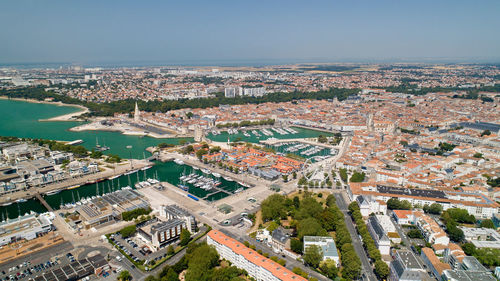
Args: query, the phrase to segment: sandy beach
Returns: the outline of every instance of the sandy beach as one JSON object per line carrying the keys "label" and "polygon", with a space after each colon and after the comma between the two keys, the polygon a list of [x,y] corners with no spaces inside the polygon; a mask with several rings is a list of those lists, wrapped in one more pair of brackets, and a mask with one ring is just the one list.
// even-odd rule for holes
{"label": "sandy beach", "polygon": [[80,111],[67,114],[50,118],[48,119],[41,119],[38,121],[75,121],[77,117],[81,115],[89,112],[89,109],[85,107],[80,105],[70,104],[65,104],[61,102],[45,101],[36,100],[32,99],[12,98],[9,98],[5,96],[0,96],[0,99],[7,100],[12,100],[32,103],[47,104],[59,106],[74,107],[81,109]]}

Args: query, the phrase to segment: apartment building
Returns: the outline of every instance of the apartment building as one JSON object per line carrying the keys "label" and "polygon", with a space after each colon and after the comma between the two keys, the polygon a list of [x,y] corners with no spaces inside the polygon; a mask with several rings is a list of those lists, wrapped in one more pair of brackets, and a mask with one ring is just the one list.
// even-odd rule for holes
{"label": "apartment building", "polygon": [[236,267],[246,270],[250,276],[254,278],[258,281],[305,281],[307,280],[275,262],[259,254],[255,251],[245,246],[241,243],[216,230],[211,230],[207,235],[207,243],[214,246],[221,258],[228,260]]}
{"label": "apartment building", "polygon": [[380,202],[376,200],[371,196],[357,196],[356,200],[360,208],[361,216],[365,217],[369,216],[372,213],[385,213],[387,209],[387,205],[383,202]]}
{"label": "apartment building", "polygon": [[381,254],[382,255],[389,255],[390,253],[390,249],[391,243],[387,235],[379,221],[377,217],[375,216],[369,216],[367,224],[368,230],[375,243]]}
{"label": "apartment building", "polygon": [[347,192],[351,200],[356,200],[359,195],[372,196],[377,200],[385,202],[392,198],[396,198],[400,200],[407,200],[413,205],[419,204],[423,206],[425,204],[430,205],[434,203],[438,203],[442,205],[444,210],[451,208],[460,208],[466,210],[477,218],[490,218],[495,214],[500,213],[500,204],[494,201],[483,194],[477,193],[470,193],[455,191],[446,191],[434,189],[427,189],[405,188],[390,186],[375,182],[364,182],[362,183],[349,183]]}
{"label": "apartment building", "polygon": [[421,257],[427,267],[438,280],[441,280],[441,277],[443,273],[443,271],[451,269],[450,264],[441,262],[432,249],[426,247],[421,249]]}
{"label": "apartment building", "polygon": [[390,270],[388,281],[417,281],[426,280],[426,271],[418,261],[416,256],[412,252],[408,250],[399,250],[395,252],[394,260],[390,264],[389,268]]}
{"label": "apartment building", "polygon": [[449,244],[450,240],[443,229],[438,225],[436,221],[429,216],[424,214],[420,215],[422,216],[415,217],[415,224],[419,229],[424,237],[426,242],[432,244],[438,244],[447,246]]}

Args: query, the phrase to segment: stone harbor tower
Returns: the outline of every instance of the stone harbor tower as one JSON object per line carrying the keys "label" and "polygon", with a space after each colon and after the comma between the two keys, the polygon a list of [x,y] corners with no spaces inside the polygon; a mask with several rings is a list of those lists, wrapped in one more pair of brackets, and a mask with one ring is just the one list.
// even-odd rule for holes
{"label": "stone harbor tower", "polygon": [[194,139],[196,142],[200,142],[204,140],[204,132],[200,125],[195,125],[194,132]]}
{"label": "stone harbor tower", "polygon": [[135,121],[137,122],[140,121],[140,113],[137,102],[135,104],[134,120]]}

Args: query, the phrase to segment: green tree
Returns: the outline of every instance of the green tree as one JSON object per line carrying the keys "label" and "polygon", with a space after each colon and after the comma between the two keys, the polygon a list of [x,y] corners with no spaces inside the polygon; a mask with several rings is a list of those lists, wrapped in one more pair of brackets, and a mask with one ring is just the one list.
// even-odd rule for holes
{"label": "green tree", "polygon": [[263,221],[275,220],[286,217],[285,198],[283,195],[277,194],[273,194],[267,198],[261,203],[262,217]]}
{"label": "green tree", "polygon": [[128,281],[132,279],[132,277],[128,271],[126,270],[123,271],[122,270],[118,276],[117,280],[124,281]]}
{"label": "green tree", "polygon": [[330,259],[328,259],[322,262],[321,261],[320,269],[324,275],[333,280],[334,279],[338,276],[338,269],[334,261]]}
{"label": "green tree", "polygon": [[410,203],[406,200],[402,200],[402,201],[396,198],[392,198],[387,201],[387,208],[392,210],[399,209],[408,210],[412,208],[411,203]]}
{"label": "green tree", "polygon": [[475,254],[476,247],[475,246],[473,243],[464,243],[462,246],[462,248],[465,254],[471,256]]}
{"label": "green tree", "polygon": [[301,254],[303,253],[303,245],[302,241],[296,238],[292,238],[290,241],[290,246],[292,251],[296,253]]}
{"label": "green tree", "polygon": [[217,252],[214,247],[210,246],[205,243],[195,246],[194,250],[188,255],[187,253],[188,264],[187,271],[185,276],[185,280],[187,281],[210,280],[211,275],[213,271],[211,269],[218,265],[219,260],[219,256]]}
{"label": "green tree", "polygon": [[442,213],[443,209],[442,205],[438,203],[434,203],[429,206],[426,203],[423,208],[424,212],[432,214],[434,214],[438,215]]}
{"label": "green tree", "polygon": [[339,173],[340,177],[343,182],[347,182],[348,177],[347,173],[347,169],[343,168],[341,168],[340,170],[339,168]]}
{"label": "green tree", "polygon": [[379,259],[375,262],[375,274],[379,277],[379,281],[380,280],[386,279],[389,274],[389,268],[387,264],[383,261]]}
{"label": "green tree", "polygon": [[485,219],[481,221],[480,226],[480,227],[485,228],[489,228],[494,229],[496,228],[492,220],[490,219]]}
{"label": "green tree", "polygon": [[298,222],[297,228],[298,234],[298,238],[301,239],[305,236],[327,236],[328,234],[324,228],[322,228],[321,224],[314,218],[310,217],[302,220]]}
{"label": "green tree", "polygon": [[167,249],[167,255],[172,255],[176,252],[175,251],[172,245],[169,245]]}
{"label": "green tree", "polygon": [[424,238],[423,237],[421,233],[418,229],[413,229],[409,231],[408,232],[407,234],[409,238],[420,239]]}
{"label": "green tree", "polygon": [[134,225],[130,225],[132,226],[127,226],[121,229],[120,232],[120,233],[123,238],[127,238],[133,235],[136,231],[136,226]]}
{"label": "green tree", "polygon": [[365,173],[354,172],[350,179],[350,182],[360,182],[364,181],[365,177]]}
{"label": "green tree", "polygon": [[164,277],[162,277],[161,281],[177,281],[179,280],[179,276],[178,273],[175,272],[173,268],[169,268],[169,269]]}
{"label": "green tree", "polygon": [[456,226],[450,223],[448,223],[447,226],[447,231],[449,236],[452,241],[457,242],[461,242],[464,238],[465,237],[463,231]]}
{"label": "green tree", "polygon": [[334,195],[333,194],[329,194],[326,199],[326,205],[331,208],[332,207],[336,205],[336,199]]}
{"label": "green tree", "polygon": [[181,230],[180,239],[180,245],[183,246],[187,245],[188,244],[190,240],[191,234],[188,230],[184,228],[184,229]]}
{"label": "green tree", "polygon": [[305,253],[303,256],[303,258],[306,264],[312,266],[313,268],[317,268],[323,257],[322,251],[320,247],[315,245],[311,245],[305,249]]}

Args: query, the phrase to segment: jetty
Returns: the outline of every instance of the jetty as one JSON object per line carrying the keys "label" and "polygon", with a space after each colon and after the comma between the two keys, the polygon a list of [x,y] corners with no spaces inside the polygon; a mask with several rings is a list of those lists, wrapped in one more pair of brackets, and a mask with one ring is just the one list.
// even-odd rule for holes
{"label": "jetty", "polygon": [[216,194],[220,192],[222,192],[228,195],[229,196],[233,195],[233,193],[231,193],[221,188],[217,187],[212,187],[218,191],[216,191],[212,192],[203,197],[202,199],[206,200],[206,199],[212,195]]}
{"label": "jetty", "polygon": [[41,195],[41,194],[37,192],[36,194],[35,192],[35,196],[46,209],[50,212],[54,212],[53,208],[49,205]]}

